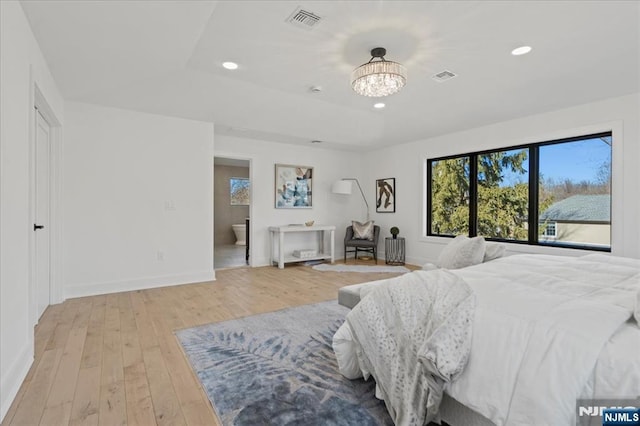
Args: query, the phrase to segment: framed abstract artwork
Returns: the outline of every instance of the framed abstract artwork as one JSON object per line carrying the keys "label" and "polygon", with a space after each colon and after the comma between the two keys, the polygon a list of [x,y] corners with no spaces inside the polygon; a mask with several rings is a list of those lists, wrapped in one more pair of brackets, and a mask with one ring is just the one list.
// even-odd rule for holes
{"label": "framed abstract artwork", "polygon": [[230,205],[250,205],[250,182],[248,178],[231,177],[229,181],[230,181]]}
{"label": "framed abstract artwork", "polygon": [[376,213],[395,213],[395,178],[376,179]]}
{"label": "framed abstract artwork", "polygon": [[283,209],[290,208],[294,209],[303,208],[312,208],[312,195],[313,167],[293,165],[275,164],[275,208],[279,208]]}

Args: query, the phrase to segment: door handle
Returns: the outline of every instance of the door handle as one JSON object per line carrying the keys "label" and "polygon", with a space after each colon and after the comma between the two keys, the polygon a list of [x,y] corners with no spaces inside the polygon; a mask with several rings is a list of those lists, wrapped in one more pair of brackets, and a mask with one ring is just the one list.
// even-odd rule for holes
{"label": "door handle", "polygon": [[34,231],[38,230],[39,229],[43,229],[44,227],[44,225],[40,225],[34,224],[34,228],[33,226]]}

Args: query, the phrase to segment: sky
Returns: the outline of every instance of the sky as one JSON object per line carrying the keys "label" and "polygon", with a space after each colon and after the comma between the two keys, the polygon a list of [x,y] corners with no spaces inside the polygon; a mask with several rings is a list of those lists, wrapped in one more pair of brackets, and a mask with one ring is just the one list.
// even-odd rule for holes
{"label": "sky", "polygon": [[[543,179],[552,179],[557,182],[562,182],[567,179],[576,182],[586,181],[593,182],[598,182],[598,172],[602,164],[611,162],[611,137],[606,137],[608,144],[597,138],[573,142],[541,146],[539,151],[540,161],[540,173]],[[502,185],[510,185],[516,182],[527,182],[528,175],[517,175],[507,171]],[[518,152],[514,150],[508,152]]]}
{"label": "sky", "polygon": [[558,144],[540,147],[540,172],[545,179],[553,178],[552,179],[561,181],[568,179],[575,182],[585,181],[596,182],[598,178],[598,172],[602,164],[611,163],[611,137],[606,137],[608,144],[599,138],[592,139],[570,143]]}

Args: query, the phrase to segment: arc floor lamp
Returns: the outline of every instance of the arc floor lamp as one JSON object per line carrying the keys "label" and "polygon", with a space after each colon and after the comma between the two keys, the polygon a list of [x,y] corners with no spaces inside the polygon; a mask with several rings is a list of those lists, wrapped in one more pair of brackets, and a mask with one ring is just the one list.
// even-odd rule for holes
{"label": "arc floor lamp", "polygon": [[365,220],[370,221],[369,206],[363,191],[361,187],[357,178],[343,178],[333,183],[332,188],[332,193],[339,194],[348,195],[352,194],[352,182],[355,181],[359,189],[366,206],[367,215]]}

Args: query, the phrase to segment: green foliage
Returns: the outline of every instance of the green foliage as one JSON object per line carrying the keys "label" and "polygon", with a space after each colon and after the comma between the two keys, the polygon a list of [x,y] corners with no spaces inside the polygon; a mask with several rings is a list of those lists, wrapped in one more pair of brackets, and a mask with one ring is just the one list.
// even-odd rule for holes
{"label": "green foliage", "polygon": [[439,161],[432,164],[432,232],[439,234],[446,234],[455,235],[468,233],[469,201],[469,161],[468,157]]}
{"label": "green foliage", "polygon": [[394,226],[390,228],[390,233],[395,236],[399,234],[399,228]]}
{"label": "green foliage", "polygon": [[478,186],[478,234],[480,235],[506,239],[525,240],[528,238],[527,220],[528,218],[528,183],[520,183],[513,186],[507,186],[503,187],[495,186]]}

